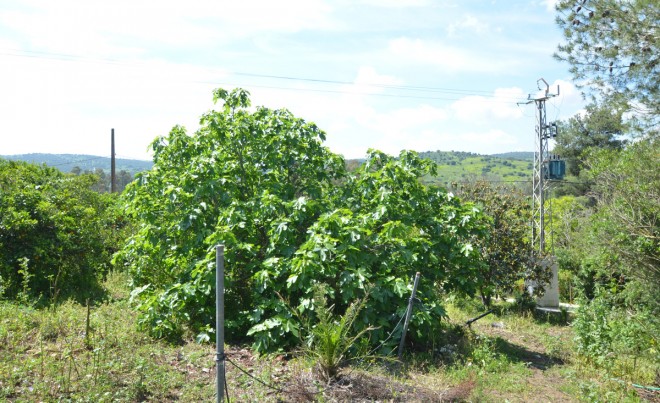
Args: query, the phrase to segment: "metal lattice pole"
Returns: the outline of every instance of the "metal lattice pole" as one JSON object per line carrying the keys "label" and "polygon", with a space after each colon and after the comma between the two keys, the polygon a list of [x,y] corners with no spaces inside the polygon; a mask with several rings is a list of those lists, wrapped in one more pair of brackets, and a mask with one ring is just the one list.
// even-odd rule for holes
{"label": "metal lattice pole", "polygon": [[542,257],[545,251],[545,220],[546,218],[545,203],[548,182],[546,180],[548,165],[550,158],[548,140],[550,136],[549,126],[546,117],[546,100],[558,94],[549,94],[549,87],[547,83],[544,79],[539,79],[538,82],[543,82],[546,88],[544,94],[532,100],[535,103],[537,111],[537,120],[535,140],[534,167],[533,173],[532,222],[532,249]]}

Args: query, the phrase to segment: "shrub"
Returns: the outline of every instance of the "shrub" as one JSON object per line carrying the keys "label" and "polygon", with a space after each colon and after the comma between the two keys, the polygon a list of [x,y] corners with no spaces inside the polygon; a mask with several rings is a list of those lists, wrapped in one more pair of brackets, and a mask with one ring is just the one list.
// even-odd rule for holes
{"label": "shrub", "polygon": [[[582,300],[573,323],[578,353],[592,362],[617,376],[629,375],[640,369],[643,371],[643,366],[637,366],[637,361],[646,361],[653,368],[657,368],[660,364],[660,352],[657,338],[660,333],[660,322],[655,314],[643,306],[624,308],[623,304],[608,292],[598,290],[596,298],[590,301]],[[654,375],[651,370],[645,375],[652,379]],[[625,363],[633,361],[632,369]]]}
{"label": "shrub", "polygon": [[110,195],[101,195],[90,189],[96,179],[88,175],[76,176],[63,174],[54,168],[0,159],[0,277],[4,285],[4,296],[11,299],[21,296],[33,298],[44,297],[53,301],[59,298],[74,297],[82,301],[98,292],[98,278],[110,268],[110,258],[116,247],[120,223],[115,216],[115,199]]}
{"label": "shrub", "polygon": [[226,330],[228,340],[244,339],[248,333],[258,351],[278,350],[296,343],[300,324],[278,294],[300,313],[315,310],[313,291],[318,284],[327,284],[329,302],[335,315],[343,315],[352,301],[364,297],[367,283],[372,285],[370,296],[356,323],[362,326],[378,326],[373,338],[376,342],[393,328],[409,297],[411,276],[418,270],[423,276],[417,293],[426,308],[416,313],[411,325],[411,340],[424,340],[430,337],[429,327],[436,326],[444,313],[435,295],[437,287],[474,294],[478,276],[477,256],[470,242],[481,230],[481,214],[442,189],[422,185],[419,178],[436,172],[436,164],[420,159],[415,152],[403,152],[396,158],[371,150],[363,163],[349,174],[342,159],[322,145],[325,135],[321,130],[284,110],[257,109],[250,113],[248,92],[216,90],[215,98],[223,103],[221,110],[210,112],[202,118],[202,128],[190,137],[180,126],[154,142],[154,169],[139,176],[124,193],[129,213],[139,221],[139,230],[116,257],[116,264],[128,267],[135,286],[133,296],[141,312],[141,323],[155,335],[163,337],[178,333],[183,325],[202,335],[213,330],[214,245],[224,242],[226,249]]}

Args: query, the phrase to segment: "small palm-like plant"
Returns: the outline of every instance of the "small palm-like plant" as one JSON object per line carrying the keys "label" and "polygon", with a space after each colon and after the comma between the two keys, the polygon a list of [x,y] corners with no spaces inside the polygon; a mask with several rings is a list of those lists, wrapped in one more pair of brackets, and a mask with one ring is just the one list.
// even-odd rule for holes
{"label": "small palm-like plant", "polygon": [[359,339],[376,328],[370,326],[354,331],[353,326],[367,300],[367,296],[351,304],[343,315],[338,318],[333,314],[333,306],[328,307],[324,290],[321,286],[315,291],[314,302],[315,310],[318,322],[311,331],[311,338],[307,354],[313,357],[316,361],[320,376],[326,381],[336,380],[342,366],[352,359],[366,358],[365,354],[356,353],[353,357],[349,357],[351,350]]}

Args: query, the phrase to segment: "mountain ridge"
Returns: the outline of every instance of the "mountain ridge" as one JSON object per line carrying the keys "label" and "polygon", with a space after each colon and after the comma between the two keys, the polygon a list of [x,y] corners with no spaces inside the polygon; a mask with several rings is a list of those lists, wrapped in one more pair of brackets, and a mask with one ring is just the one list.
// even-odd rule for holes
{"label": "mountain ridge", "polygon": [[[63,154],[41,153],[27,153],[29,154],[0,155],[1,158],[39,164],[44,164],[48,166],[57,168],[63,172],[71,172],[74,167],[78,167],[83,171],[94,171],[98,168],[110,172],[111,157],[98,156],[87,154]],[[123,158],[115,158],[116,171],[124,170],[132,174],[143,171],[149,170],[153,165],[153,161]]]}
{"label": "mountain ridge", "polygon": [[[432,160],[438,165],[438,176],[433,178],[425,178],[425,182],[429,183],[446,184],[453,181],[462,181],[477,178],[486,178],[507,181],[525,181],[531,179],[533,159],[534,153],[521,151],[486,155],[469,152],[447,151],[418,151],[420,157]],[[71,172],[76,166],[82,171],[93,172],[100,168],[105,172],[110,172],[110,158],[85,154],[64,154],[31,153],[27,154],[5,155],[0,157],[10,160],[17,160],[46,165],[57,168],[64,172]],[[151,169],[153,162],[144,160],[116,158],[116,172],[124,170],[133,176],[137,173]],[[347,165],[352,170],[363,161],[359,159],[346,159]]]}

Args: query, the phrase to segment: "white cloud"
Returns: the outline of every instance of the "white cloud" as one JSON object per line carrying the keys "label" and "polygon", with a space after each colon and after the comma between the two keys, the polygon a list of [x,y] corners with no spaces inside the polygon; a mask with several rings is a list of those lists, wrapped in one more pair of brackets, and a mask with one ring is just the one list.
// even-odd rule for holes
{"label": "white cloud", "polygon": [[481,121],[493,119],[505,120],[508,119],[520,119],[523,115],[523,111],[516,105],[516,101],[523,100],[526,96],[521,88],[513,87],[511,88],[500,88],[495,90],[492,97],[473,95],[462,98],[451,105],[451,108],[457,118],[468,121]]}
{"label": "white cloud", "polygon": [[549,12],[554,12],[555,10],[555,6],[558,4],[559,0],[541,0],[539,4],[544,5]]}
{"label": "white cloud", "polygon": [[90,57],[106,57],[116,55],[125,55],[127,50],[137,53],[141,52],[145,42],[176,47],[201,47],[238,37],[247,37],[266,32],[296,32],[307,29],[328,29],[338,24],[332,20],[332,7],[323,0],[285,0],[274,2],[255,0],[246,0],[235,2],[219,2],[212,0],[198,0],[186,3],[172,0],[150,1],[117,0],[110,2],[102,0],[63,0],[55,2],[45,2],[38,0],[24,0],[24,4],[31,6],[32,11],[0,11],[0,23],[25,36],[33,47],[53,52],[83,55]]}
{"label": "white cloud", "polygon": [[384,75],[377,73],[373,67],[367,66],[363,66],[359,68],[357,76],[355,80],[354,79],[354,84],[358,86],[365,85],[402,85],[402,80],[390,75]]}
{"label": "white cloud", "polygon": [[[34,151],[107,154],[109,128],[117,129],[118,154],[146,158],[145,147],[155,136],[166,134],[175,123],[194,131],[200,115],[211,107],[211,89],[220,86],[231,88],[239,85],[251,89],[253,104],[289,108],[295,115],[317,123],[328,135],[328,147],[349,157],[362,157],[370,146],[396,155],[400,149],[449,149],[492,152],[532,148],[519,139],[532,139],[534,127],[533,105],[521,116],[513,98],[502,104],[502,97],[526,96],[516,86],[533,85],[540,68],[549,77],[564,77],[565,70],[558,71],[551,58],[552,48],[541,47],[556,29],[538,0],[504,15],[500,3],[484,2],[477,10],[464,2],[421,0],[340,0],[248,0],[233,2],[198,0],[186,3],[170,0],[62,1],[16,0],[0,7],[0,48],[15,49],[24,57],[11,57],[0,50],[0,108],[3,112],[2,154]],[[548,116],[572,114],[580,94],[569,83],[561,82],[561,95],[548,102]],[[215,65],[237,72],[351,82],[344,85],[231,74],[203,67]],[[486,89],[506,86],[487,95],[451,100],[473,88]],[[463,90],[426,92],[391,88],[403,86],[454,88]],[[515,38],[507,29],[493,39],[497,27],[516,22]],[[451,23],[456,39],[438,39]]]}
{"label": "white cloud", "polygon": [[447,32],[450,37],[456,36],[459,31],[468,31],[473,32],[477,34],[482,34],[491,30],[488,24],[478,19],[478,18],[468,14],[464,16],[461,20],[451,24],[447,27]]}
{"label": "white cloud", "polygon": [[118,154],[147,159],[146,146],[158,135],[166,134],[173,125],[182,124],[192,129],[196,128],[199,115],[211,107],[211,90],[215,85],[204,83],[221,79],[222,73],[193,66],[153,60],[137,64],[118,64],[0,56],[0,88],[4,89],[0,97],[0,108],[3,112],[3,154],[34,152],[80,153],[108,154],[107,141],[101,141],[113,126],[118,131]]}
{"label": "white cloud", "polygon": [[432,4],[430,0],[361,0],[360,3],[365,4],[372,6],[379,7],[395,8],[416,7],[421,7],[426,6]]}
{"label": "white cloud", "polygon": [[450,46],[438,41],[427,41],[420,39],[412,39],[404,37],[390,41],[388,51],[395,60],[411,64],[433,65],[450,72],[496,72],[509,71],[515,67],[517,63],[515,60],[508,60],[504,58],[495,58],[482,51],[478,51],[474,48],[469,49]]}

